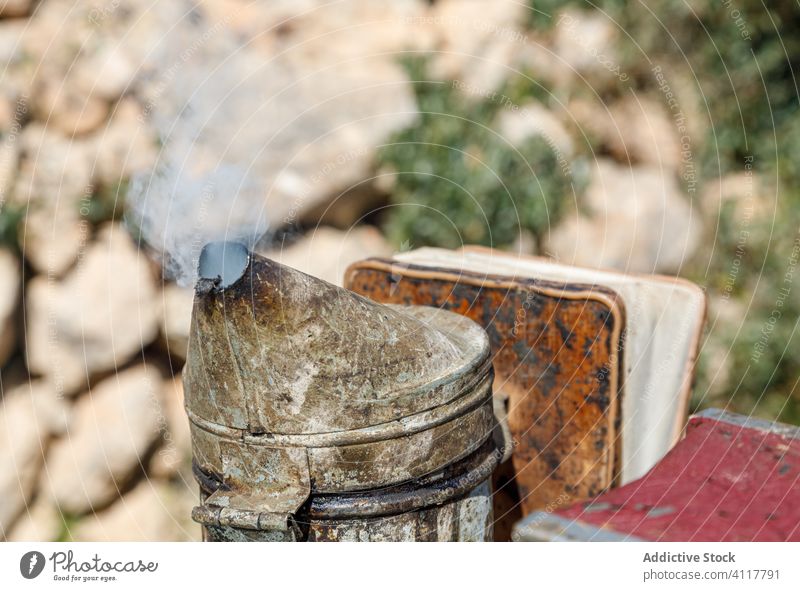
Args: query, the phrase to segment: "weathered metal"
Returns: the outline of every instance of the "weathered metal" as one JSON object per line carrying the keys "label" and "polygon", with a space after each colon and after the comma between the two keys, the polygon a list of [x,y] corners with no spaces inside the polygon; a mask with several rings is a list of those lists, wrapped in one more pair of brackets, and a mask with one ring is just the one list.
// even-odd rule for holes
{"label": "weathered metal", "polygon": [[[195,473],[201,488],[201,503],[192,513],[209,540],[491,539],[492,520],[489,478],[501,458],[491,437],[496,425],[492,406],[490,349],[486,333],[471,320],[448,312],[424,307],[384,306],[251,253],[242,269],[237,258],[211,253],[196,287],[188,356],[184,372],[186,407],[191,425]],[[236,269],[214,272],[226,260]],[[241,248],[224,244],[212,248]]]}
{"label": "weathered metal", "polygon": [[523,541],[800,541],[800,428],[747,417],[710,408],[690,418],[685,437],[644,477],[591,500],[551,512],[533,512],[515,527],[514,539]]}

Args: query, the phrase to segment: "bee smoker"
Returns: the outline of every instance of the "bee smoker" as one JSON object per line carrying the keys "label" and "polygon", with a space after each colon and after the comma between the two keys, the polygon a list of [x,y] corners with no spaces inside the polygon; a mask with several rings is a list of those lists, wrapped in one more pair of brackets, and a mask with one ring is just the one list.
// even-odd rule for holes
{"label": "bee smoker", "polygon": [[209,243],[201,253],[184,382],[193,443],[193,470],[200,487],[200,502],[191,515],[202,527],[207,541],[445,541],[492,540],[491,475],[501,458],[491,434],[496,424],[492,409],[492,371],[488,338],[482,328],[463,316],[434,308],[380,304],[257,255],[236,242]]}

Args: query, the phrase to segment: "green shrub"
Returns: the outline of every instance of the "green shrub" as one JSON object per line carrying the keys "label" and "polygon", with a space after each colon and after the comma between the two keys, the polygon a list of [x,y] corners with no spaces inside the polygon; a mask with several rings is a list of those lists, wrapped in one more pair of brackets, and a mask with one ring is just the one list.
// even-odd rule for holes
{"label": "green shrub", "polygon": [[26,211],[24,206],[15,204],[6,204],[0,208],[0,246],[19,251],[18,235],[21,221],[24,219]]}
{"label": "green shrub", "polygon": [[523,231],[528,231],[537,239],[558,220],[563,199],[578,189],[571,176],[560,163],[558,153],[541,137],[531,137],[515,147],[491,127],[501,109],[519,109],[518,98],[537,95],[536,85],[523,78],[485,98],[468,97],[451,82],[426,79],[426,59],[416,59],[405,62],[413,81],[420,114],[415,125],[398,133],[379,151],[379,162],[396,173],[396,183],[386,224],[387,235],[397,244],[412,242],[415,246],[428,245],[456,247],[466,243],[505,247]]}
{"label": "green shrub", "polygon": [[[681,72],[695,83],[706,111],[708,133],[705,152],[701,155],[705,170],[711,175],[741,168],[744,156],[753,155],[762,168],[779,166],[784,180],[796,184],[800,177],[799,137],[797,73],[800,69],[800,7],[794,2],[764,3],[760,0],[655,0],[628,2],[617,0],[532,0],[531,25],[543,32],[555,25],[557,12],[565,7],[604,11],[618,26],[622,69],[633,74],[640,89],[655,88],[650,70],[655,62]],[[628,92],[621,85],[618,92]]]}

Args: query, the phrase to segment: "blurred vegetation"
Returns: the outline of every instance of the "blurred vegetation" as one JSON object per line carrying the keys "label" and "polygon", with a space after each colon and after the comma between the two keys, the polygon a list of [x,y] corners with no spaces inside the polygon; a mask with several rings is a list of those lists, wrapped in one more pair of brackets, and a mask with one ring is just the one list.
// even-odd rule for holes
{"label": "blurred vegetation", "polygon": [[688,77],[702,98],[707,121],[707,137],[697,139],[702,148],[695,156],[706,179],[745,170],[745,162],[751,158],[754,172],[765,184],[751,195],[733,199],[719,210],[717,219],[711,220],[705,242],[709,246],[698,253],[688,275],[709,290],[713,323],[715,309],[728,305],[719,299],[730,298],[741,315],[734,317],[723,316],[714,328],[717,347],[728,352],[726,364],[729,369],[724,391],[714,388],[710,364],[702,359],[695,403],[699,406],[730,406],[736,410],[800,424],[800,395],[795,384],[800,372],[800,339],[796,333],[800,307],[800,271],[796,273],[800,198],[800,125],[797,74],[800,70],[800,6],[789,1],[767,5],[758,0],[700,0],[689,3],[682,0],[654,0],[627,4],[613,0],[597,2],[629,35],[620,34],[623,68],[635,73],[640,90],[652,84],[651,61]]}
{"label": "blurred vegetation", "polygon": [[0,246],[19,252],[19,242],[18,237],[19,229],[26,213],[25,206],[14,204],[7,204],[0,208]]}
{"label": "blurred vegetation", "polygon": [[[637,73],[640,88],[654,82],[650,70],[656,63],[689,76],[703,100],[709,124],[705,151],[702,155],[705,170],[712,175],[741,169],[744,157],[753,155],[759,163],[778,165],[785,181],[797,181],[800,162],[791,148],[800,146],[800,140],[793,131],[800,131],[798,117],[798,84],[796,78],[800,64],[800,8],[795,2],[778,2],[767,6],[759,0],[694,0],[650,0],[646,3],[615,0],[599,0],[593,4],[607,14],[618,26],[623,69]],[[548,0],[545,4],[555,6],[591,7],[588,1],[570,0],[562,1]],[[542,11],[542,1],[534,4]]]}
{"label": "blurred vegetation", "polygon": [[80,215],[92,224],[95,225],[108,221],[118,221],[123,218],[124,210],[124,202],[128,189],[129,183],[127,179],[123,179],[111,185],[99,187],[88,201],[81,203],[80,208]]}
{"label": "blurred vegetation", "polygon": [[572,176],[561,169],[557,155],[542,137],[532,137],[514,146],[491,126],[502,109],[517,110],[521,101],[541,92],[535,84],[519,78],[498,89],[480,89],[494,94],[490,97],[470,97],[451,82],[428,79],[426,58],[413,58],[405,62],[414,87],[420,115],[415,125],[396,134],[379,153],[379,162],[397,173],[386,229],[389,238],[397,244],[432,245],[455,248],[467,243],[491,246],[507,246],[526,230],[536,240],[558,220],[564,196],[574,191]]}

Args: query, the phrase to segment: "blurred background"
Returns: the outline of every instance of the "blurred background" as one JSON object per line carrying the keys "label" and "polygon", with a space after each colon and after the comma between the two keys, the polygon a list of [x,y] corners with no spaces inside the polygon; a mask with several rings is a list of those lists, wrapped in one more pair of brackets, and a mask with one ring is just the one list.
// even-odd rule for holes
{"label": "blurred background", "polygon": [[12,540],[191,540],[200,536],[188,517],[196,498],[179,376],[186,350],[194,266],[201,246],[208,239],[235,238],[302,270],[338,284],[349,262],[429,245],[482,244],[580,265],[687,277],[708,291],[709,312],[692,409],[712,406],[800,424],[800,340],[796,335],[800,297],[795,271],[800,255],[800,124],[796,67],[800,58],[800,8],[795,1],[765,4],[758,0],[660,0],[642,1],[372,0],[0,0],[0,385],[0,537]]}

